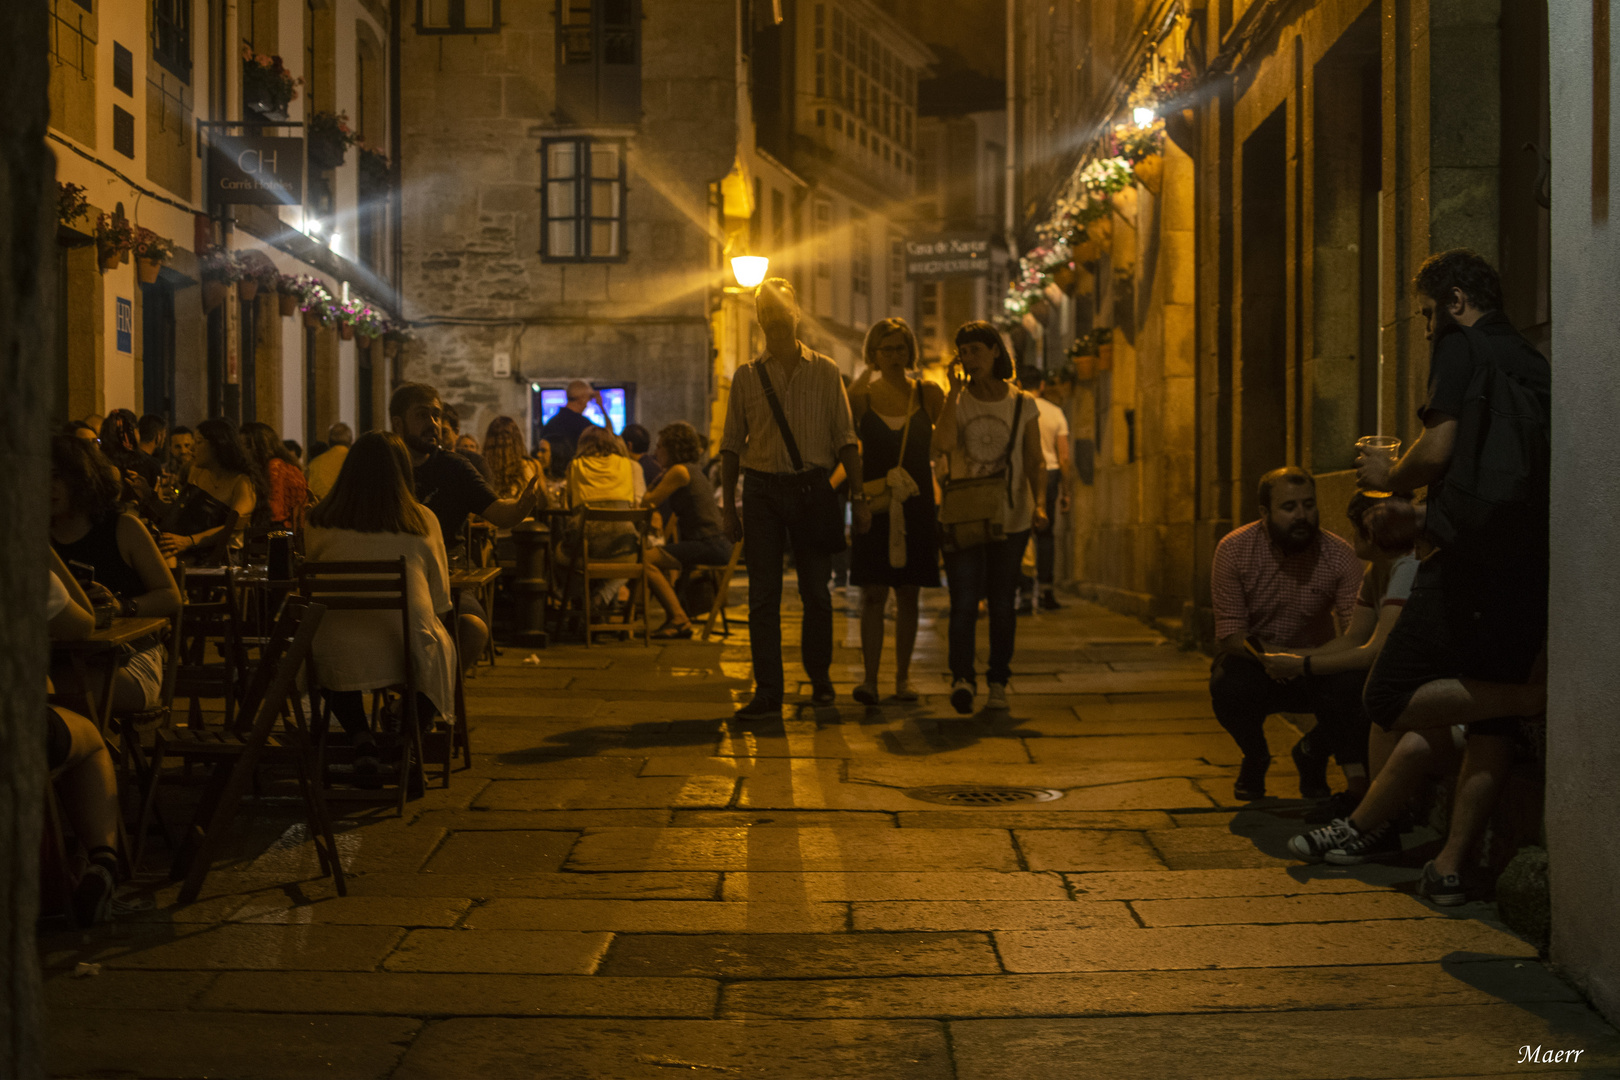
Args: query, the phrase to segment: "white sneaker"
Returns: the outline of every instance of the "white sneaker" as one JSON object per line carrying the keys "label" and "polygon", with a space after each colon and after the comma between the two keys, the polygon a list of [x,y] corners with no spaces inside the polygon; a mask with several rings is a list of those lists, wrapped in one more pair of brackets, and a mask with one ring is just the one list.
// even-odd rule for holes
{"label": "white sneaker", "polygon": [[894,697],[897,701],[906,702],[915,702],[919,700],[921,695],[913,683],[909,679],[897,681]]}
{"label": "white sneaker", "polygon": [[1008,709],[1007,698],[1007,684],[989,683],[986,706],[987,709],[1004,711]]}

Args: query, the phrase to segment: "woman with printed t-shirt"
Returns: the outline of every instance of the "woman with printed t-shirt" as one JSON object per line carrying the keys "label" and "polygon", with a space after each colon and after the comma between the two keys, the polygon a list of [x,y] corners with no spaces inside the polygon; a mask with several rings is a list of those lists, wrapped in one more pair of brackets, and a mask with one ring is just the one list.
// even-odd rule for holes
{"label": "woman with printed t-shirt", "polygon": [[1021,558],[1032,527],[1044,525],[1045,467],[1038,426],[1038,409],[1030,395],[1013,386],[1014,364],[1000,332],[986,321],[964,323],[954,338],[959,353],[950,373],[950,390],[934,428],[932,451],[947,458],[948,472],[939,513],[940,532],[951,599],[949,641],[953,707],[961,714],[971,713],[976,692],[975,634],[979,601],[987,601],[990,641],[987,708],[1005,710],[1015,639],[1015,607]]}

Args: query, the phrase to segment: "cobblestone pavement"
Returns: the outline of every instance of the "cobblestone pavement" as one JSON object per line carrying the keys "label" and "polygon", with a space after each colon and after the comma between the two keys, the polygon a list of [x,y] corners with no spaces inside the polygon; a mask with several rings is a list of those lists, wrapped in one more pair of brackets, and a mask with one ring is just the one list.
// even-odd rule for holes
{"label": "cobblestone pavement", "polygon": [[[1083,604],[1020,621],[1011,713],[959,720],[945,703],[943,598],[925,617],[916,671],[925,701],[864,710],[847,696],[860,672],[855,618],[841,619],[839,707],[749,729],[725,719],[749,685],[745,628],[720,645],[553,647],[533,667],[513,648],[469,685],[476,764],[395,817],[348,821],[339,840],[352,882],[343,899],[319,875],[291,803],[268,801],[242,820],[240,841],[193,906],[174,907],[174,887],[155,892],[156,906],[94,933],[42,934],[55,1076],[292,1078],[457,1077],[983,1080],[1042,1078],[1495,1078],[1521,1074],[1521,1047],[1584,1052],[1535,1071],[1584,1076],[1620,1076],[1620,1038],[1480,903],[1442,912],[1411,895],[1417,867],[1308,867],[1285,855],[1302,806],[1281,798],[1249,809],[1231,803],[1237,753],[1208,711],[1205,659],[1179,651],[1135,621]],[[907,789],[952,783],[1060,789],[1055,801],[961,808],[918,800]],[[1273,717],[1273,795],[1293,794],[1292,727]],[[74,977],[79,961],[101,964],[97,977]]]}

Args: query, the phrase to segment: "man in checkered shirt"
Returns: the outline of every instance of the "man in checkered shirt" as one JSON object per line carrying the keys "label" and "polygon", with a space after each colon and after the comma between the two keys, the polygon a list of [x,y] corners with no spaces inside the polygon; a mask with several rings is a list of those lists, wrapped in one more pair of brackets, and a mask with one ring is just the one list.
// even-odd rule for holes
{"label": "man in checkered shirt", "polygon": [[[1326,738],[1309,745],[1303,738],[1293,751],[1302,772],[1317,771],[1338,732],[1366,728],[1360,720],[1364,671],[1314,675],[1307,660],[1304,675],[1280,682],[1271,678],[1249,646],[1264,652],[1319,647],[1334,638],[1352,617],[1364,569],[1349,542],[1320,529],[1314,479],[1297,466],[1273,470],[1261,478],[1258,490],[1259,519],[1232,531],[1220,541],[1213,556],[1212,587],[1217,652],[1211,671],[1211,697],[1217,718],[1245,755],[1235,789],[1238,801],[1262,799],[1271,756],[1263,728],[1268,715],[1279,712],[1313,712]],[[1319,758],[1316,771],[1302,766],[1306,758]],[[1303,795],[1316,798],[1326,793],[1302,790]]]}

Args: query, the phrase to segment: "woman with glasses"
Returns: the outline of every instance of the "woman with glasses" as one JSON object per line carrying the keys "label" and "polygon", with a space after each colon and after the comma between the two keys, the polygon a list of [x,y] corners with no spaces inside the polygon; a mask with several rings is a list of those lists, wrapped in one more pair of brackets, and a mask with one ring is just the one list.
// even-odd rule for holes
{"label": "woman with glasses", "polygon": [[872,503],[873,517],[870,531],[856,534],[852,542],[850,580],[862,590],[861,632],[865,678],[852,694],[861,704],[878,704],[878,683],[888,597],[892,588],[897,602],[895,699],[914,703],[920,696],[908,677],[918,629],[920,588],[939,586],[936,506],[931,468],[933,424],[945,402],[941,388],[916,376],[918,350],[913,332],[902,318],[889,318],[876,323],[867,334],[863,350],[866,367],[849,389],[850,404],[862,450],[866,493]]}

